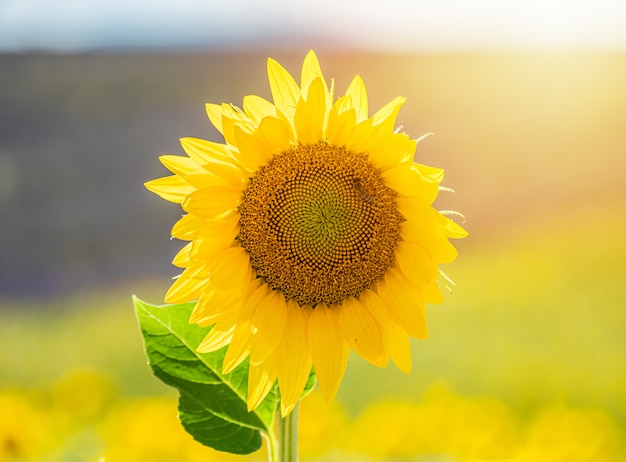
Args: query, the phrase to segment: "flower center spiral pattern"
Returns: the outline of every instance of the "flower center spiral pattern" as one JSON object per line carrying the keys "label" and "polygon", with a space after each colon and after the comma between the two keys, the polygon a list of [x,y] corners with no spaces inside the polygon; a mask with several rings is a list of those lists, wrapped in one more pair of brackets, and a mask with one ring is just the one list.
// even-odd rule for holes
{"label": "flower center spiral pattern", "polygon": [[270,164],[261,169],[244,192],[244,198],[240,207],[240,241],[250,255],[252,265],[258,277],[263,278],[273,289],[282,291],[286,299],[294,299],[301,305],[331,304],[340,303],[348,296],[355,297],[381,279],[394,262],[395,247],[399,239],[399,225],[404,219],[396,209],[394,192],[383,184],[378,170],[368,164],[366,155],[348,152],[345,148],[320,143],[312,145],[298,146],[275,156]]}

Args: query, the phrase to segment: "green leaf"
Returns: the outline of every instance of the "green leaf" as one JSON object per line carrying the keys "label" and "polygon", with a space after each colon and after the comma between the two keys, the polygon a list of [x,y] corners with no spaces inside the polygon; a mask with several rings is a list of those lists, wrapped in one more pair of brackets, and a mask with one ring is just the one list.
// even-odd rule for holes
{"label": "green leaf", "polygon": [[310,394],[314,389],[317,382],[316,380],[316,376],[313,368],[312,368],[309,375],[308,379],[300,399],[302,399]]}
{"label": "green leaf", "polygon": [[179,406],[180,420],[186,431],[201,443],[217,450],[240,454],[248,454],[259,449],[262,443],[262,433],[270,435],[278,399],[277,393],[274,389],[256,410],[247,412],[247,390],[248,368],[246,362],[225,376],[221,371],[225,348],[209,354],[202,354],[195,351],[209,330],[187,322],[195,303],[157,306],[146,303],[133,296],[133,301],[143,337],[149,364],[154,374],[165,383],[180,391]]}

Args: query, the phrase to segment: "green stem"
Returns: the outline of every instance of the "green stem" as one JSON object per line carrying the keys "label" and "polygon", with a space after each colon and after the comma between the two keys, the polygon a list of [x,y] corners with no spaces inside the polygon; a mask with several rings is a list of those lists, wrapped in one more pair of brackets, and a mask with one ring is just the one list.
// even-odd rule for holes
{"label": "green stem", "polygon": [[268,457],[268,462],[278,462],[277,441],[276,433],[273,431],[269,434],[263,434],[263,436],[266,440],[267,449]]}
{"label": "green stem", "polygon": [[288,416],[282,418],[279,413],[278,420],[278,462],[298,462],[298,419],[299,403]]}

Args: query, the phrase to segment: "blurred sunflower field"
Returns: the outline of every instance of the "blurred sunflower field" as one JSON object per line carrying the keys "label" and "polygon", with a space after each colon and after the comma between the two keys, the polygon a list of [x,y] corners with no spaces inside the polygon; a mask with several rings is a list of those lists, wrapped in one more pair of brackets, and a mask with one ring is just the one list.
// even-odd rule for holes
{"label": "blurred sunflower field", "polygon": [[[430,339],[413,343],[413,373],[408,377],[393,367],[377,370],[353,355],[337,399],[326,405],[317,391],[305,398],[300,411],[300,451],[302,461],[472,462],[477,461],[563,462],[626,462],[626,287],[626,182],[626,56],[619,54],[568,53],[518,54],[461,54],[423,56],[337,55],[319,53],[323,71],[344,87],[357,71],[367,83],[373,107],[400,94],[408,98],[398,120],[412,137],[435,131],[418,145],[416,161],[446,169],[444,184],[457,192],[441,192],[437,207],[463,211],[470,236],[458,245],[460,257],[444,269],[456,285],[443,304],[428,308]],[[176,394],[156,380],[149,372],[131,302],[131,293],[158,304],[176,270],[167,264],[180,245],[167,241],[168,229],[155,227],[147,242],[164,242],[157,249],[141,244],[142,223],[170,223],[157,199],[141,189],[142,182],[162,174],[153,170],[157,156],[177,146],[155,144],[182,136],[216,137],[192,125],[181,132],[185,117],[196,120],[205,101],[239,101],[243,95],[266,90],[261,55],[210,55],[68,57],[3,57],[16,91],[2,96],[14,110],[39,102],[41,107],[61,107],[68,121],[97,120],[104,129],[92,143],[116,153],[107,168],[128,171],[106,186],[119,185],[126,198],[94,193],[92,206],[119,224],[104,229],[112,237],[111,253],[74,251],[110,265],[116,254],[141,266],[161,265],[158,271],[141,273],[124,267],[119,278],[103,276],[100,284],[78,282],[87,262],[51,254],[74,289],[36,296],[0,292],[0,462],[53,461],[265,461],[264,451],[246,457],[217,453],[194,442],[177,422]],[[18,186],[0,197],[4,223],[21,213],[32,225],[35,209],[15,210],[23,197]],[[42,240],[55,249],[77,249],[63,239],[71,231],[41,220]],[[25,234],[17,217],[4,231],[16,243]],[[0,153],[5,166],[20,144],[6,141]],[[46,88],[16,83],[49,75]],[[294,71],[302,56],[277,57]],[[21,267],[14,257],[15,275],[4,268],[1,277],[14,282]],[[63,156],[63,144],[48,143],[54,155]],[[156,69],[193,69],[191,76]],[[127,146],[116,146],[109,134],[118,133]],[[176,99],[190,105],[167,109]],[[62,206],[80,208],[69,199]],[[21,259],[38,258],[25,251]],[[133,117],[123,115],[134,105]]]}

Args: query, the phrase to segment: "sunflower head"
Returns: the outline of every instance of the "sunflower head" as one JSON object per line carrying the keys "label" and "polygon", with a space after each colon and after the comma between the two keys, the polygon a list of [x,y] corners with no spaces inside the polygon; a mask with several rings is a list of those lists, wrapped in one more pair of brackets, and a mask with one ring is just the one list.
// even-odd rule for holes
{"label": "sunflower head", "polygon": [[173,175],[146,183],[147,188],[167,200],[181,204],[186,214],[174,225],[172,236],[189,242],[174,259],[174,264],[184,269],[165,297],[168,304],[198,300],[190,322],[213,327],[197,350],[206,353],[229,345],[222,368],[228,373],[249,357],[248,407],[254,410],[278,380],[283,415],[289,413],[298,401],[313,366],[325,399],[334,398],[345,372],[350,348],[376,366],[385,367],[390,358],[406,374],[412,369],[409,337],[426,338],[425,304],[441,302],[438,265],[452,261],[458,254],[448,239],[466,236],[464,229],[432,207],[444,171],[413,162],[417,141],[394,131],[396,117],[405,99],[397,97],[370,116],[365,85],[360,77],[355,77],[343,96],[336,98],[324,79],[316,56],[311,50],[303,62],[300,85],[276,60],[268,59],[268,74],[273,103],[255,95],[245,96],[242,109],[229,104],[206,104],[208,118],[224,137],[224,144],[191,138],[180,140],[187,157],[165,155],[160,159]]}

